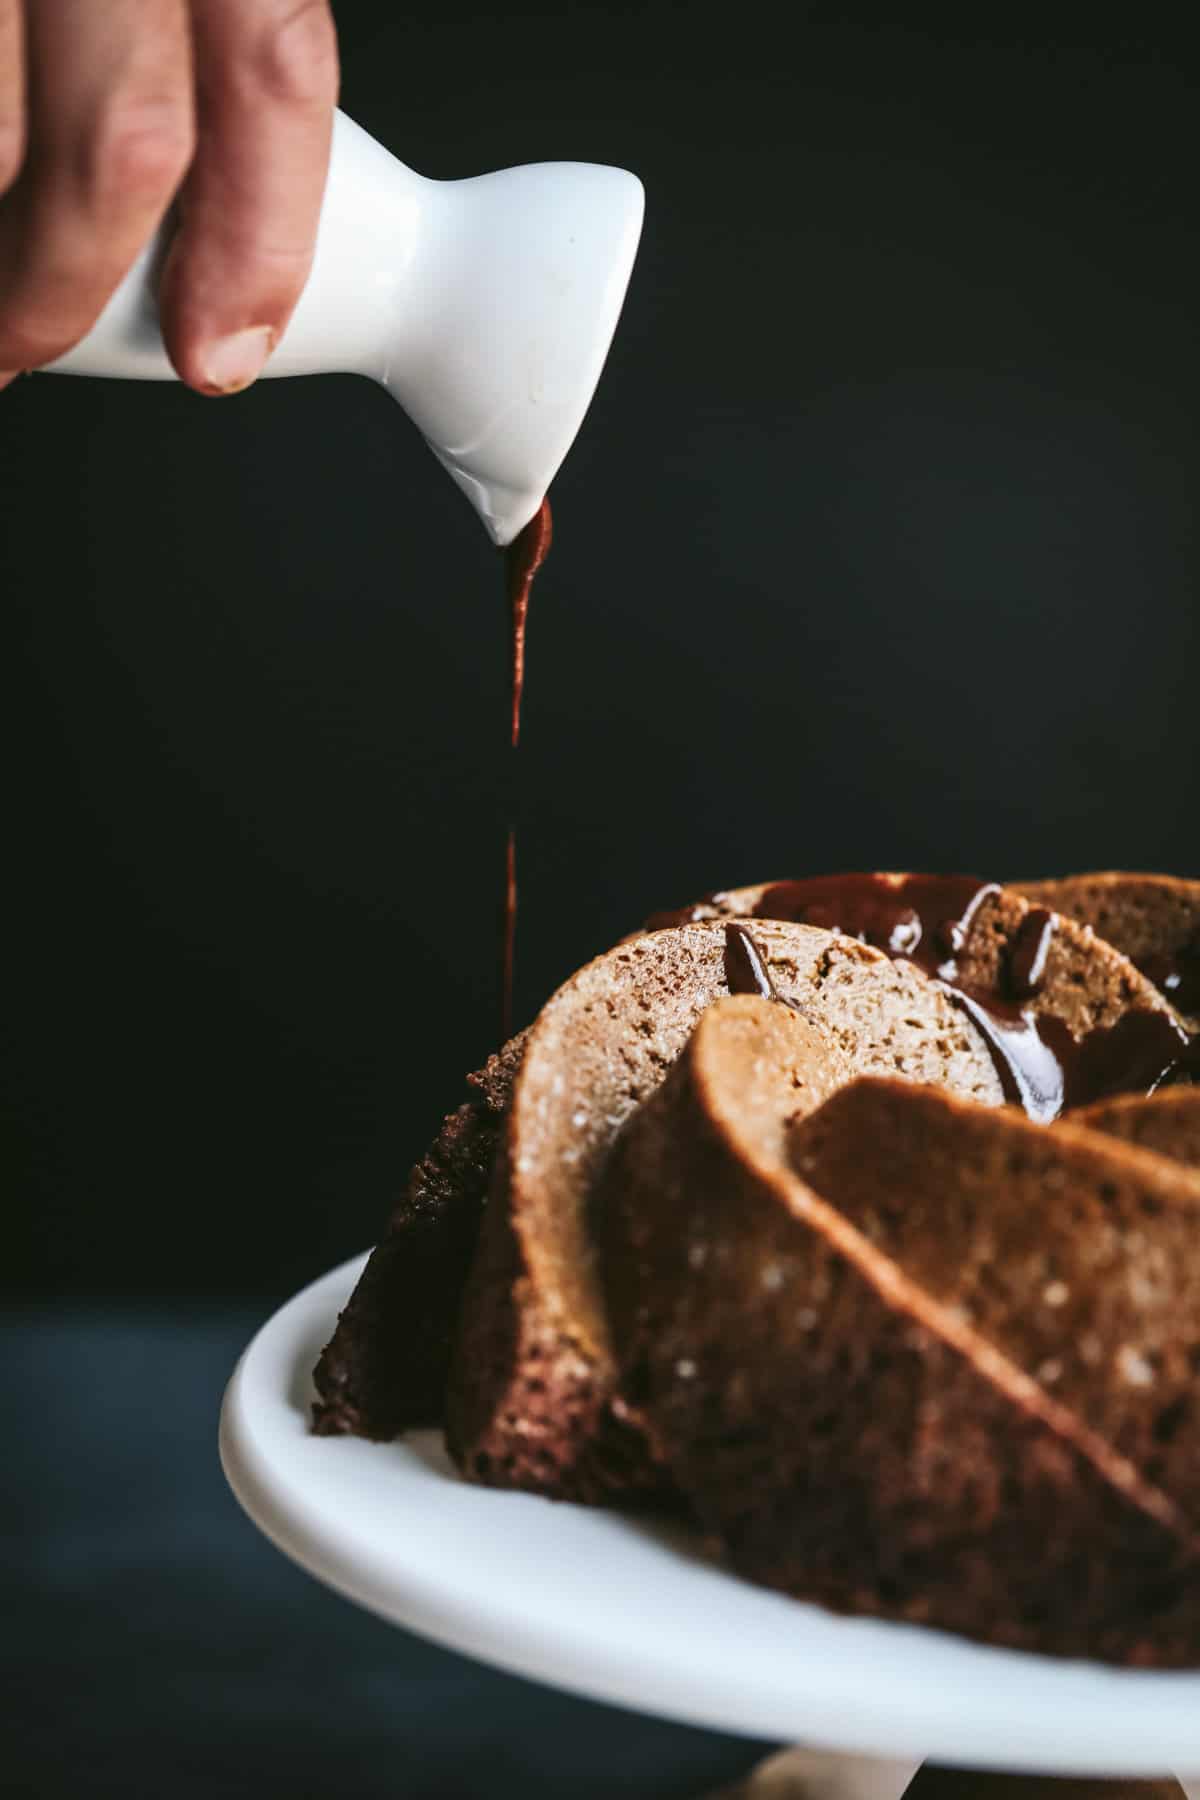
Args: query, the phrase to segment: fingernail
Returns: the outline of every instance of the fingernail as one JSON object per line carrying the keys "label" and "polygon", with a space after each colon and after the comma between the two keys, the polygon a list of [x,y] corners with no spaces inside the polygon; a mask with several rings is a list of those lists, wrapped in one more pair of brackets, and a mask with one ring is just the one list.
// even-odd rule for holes
{"label": "fingernail", "polygon": [[247,388],[260,374],[274,345],[275,333],[269,325],[245,329],[212,342],[200,356],[205,390],[214,394],[231,394]]}

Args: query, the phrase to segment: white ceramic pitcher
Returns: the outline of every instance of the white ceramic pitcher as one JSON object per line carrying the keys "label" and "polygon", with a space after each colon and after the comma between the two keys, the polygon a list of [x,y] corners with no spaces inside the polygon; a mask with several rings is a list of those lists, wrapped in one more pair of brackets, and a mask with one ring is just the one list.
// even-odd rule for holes
{"label": "white ceramic pitcher", "polygon": [[[407,168],[344,114],[338,113],[313,270],[291,321],[266,367],[265,376],[355,371],[381,382],[412,419],[440,461],[471,500],[494,543],[508,544],[535,513],[584,419],[610,345],[640,237],[644,192],[635,175],[609,166],[571,162],[528,165],[459,181],[430,181]],[[148,379],[174,379],[158,328],[155,280],[162,240],[149,246],[85,340],[50,367],[59,372]]]}

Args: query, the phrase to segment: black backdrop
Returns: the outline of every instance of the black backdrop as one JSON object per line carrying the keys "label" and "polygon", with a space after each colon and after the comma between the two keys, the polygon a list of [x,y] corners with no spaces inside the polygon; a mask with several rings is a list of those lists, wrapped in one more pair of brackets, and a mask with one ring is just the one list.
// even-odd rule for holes
{"label": "black backdrop", "polygon": [[[931,867],[1006,874],[1125,864],[1200,874],[1193,795],[1200,737],[1193,490],[1198,464],[1193,77],[1183,43],[1086,18],[1078,32],[967,9],[902,27],[852,8],[549,7],[496,17],[421,0],[403,8],[341,5],[345,108],[423,173],[449,178],[528,159],[575,157],[625,163],[647,181],[648,223],[626,311],[595,406],[555,488],[558,541],[534,602],[524,765],[519,1016],[647,910],[734,882],[842,867]],[[281,382],[221,404],[171,389],[36,378],[0,401],[0,602],[8,783],[4,895],[7,1223],[2,1282],[16,1293],[282,1293],[370,1240],[404,1168],[494,1037],[499,859],[505,802],[503,635],[497,560],[465,504],[383,393],[355,380]]]}

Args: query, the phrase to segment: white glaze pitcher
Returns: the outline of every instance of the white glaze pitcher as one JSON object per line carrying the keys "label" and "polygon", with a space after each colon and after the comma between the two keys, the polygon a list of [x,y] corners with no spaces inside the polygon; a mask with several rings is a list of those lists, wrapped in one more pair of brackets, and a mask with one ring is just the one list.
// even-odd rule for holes
{"label": "white glaze pitcher", "polygon": [[[432,181],[412,172],[345,115],[338,113],[313,269],[294,316],[263,372],[268,376],[354,371],[379,381],[410,416],[439,460],[468,496],[495,544],[508,544],[536,512],[584,417],[606,358],[642,230],[643,190],[635,175],[609,166],[570,162],[527,165],[460,181]],[[162,253],[161,238],[140,258],[86,339],[51,367],[58,372],[145,379],[175,378],[158,330],[155,277]]]}

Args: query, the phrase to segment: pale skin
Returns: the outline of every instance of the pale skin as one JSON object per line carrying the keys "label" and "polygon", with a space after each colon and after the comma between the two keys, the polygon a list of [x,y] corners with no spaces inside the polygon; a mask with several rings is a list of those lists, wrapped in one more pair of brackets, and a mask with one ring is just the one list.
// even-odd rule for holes
{"label": "pale skin", "polygon": [[254,382],[292,313],[310,270],[339,84],[336,38],[327,0],[0,0],[0,387],[65,353],[85,336],[135,259],[177,202],[177,224],[162,275],[160,308],[165,344],[180,378],[199,393],[237,393]]}

